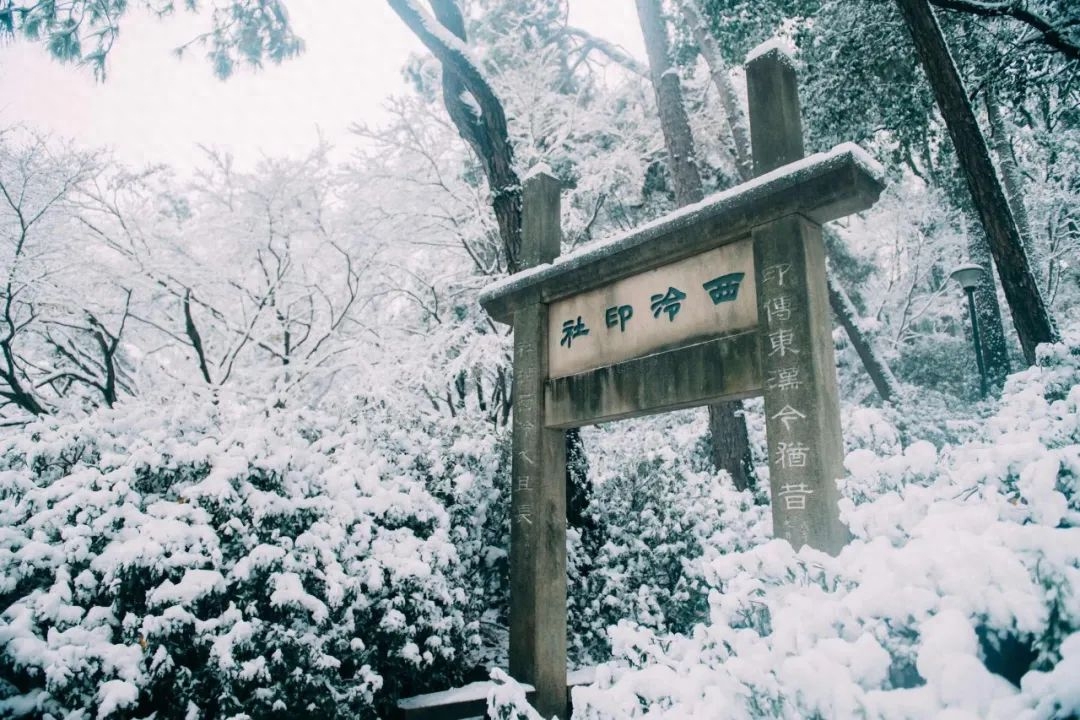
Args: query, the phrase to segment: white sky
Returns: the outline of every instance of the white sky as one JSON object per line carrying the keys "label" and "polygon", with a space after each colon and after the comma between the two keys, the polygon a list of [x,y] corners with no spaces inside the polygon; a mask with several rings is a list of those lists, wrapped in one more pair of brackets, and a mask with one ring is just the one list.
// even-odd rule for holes
{"label": "white sky", "polygon": [[[260,70],[242,70],[225,83],[217,80],[197,47],[181,61],[170,52],[206,27],[205,22],[183,12],[162,21],[132,11],[122,22],[121,34],[110,55],[107,82],[97,84],[89,67],[64,66],[50,59],[43,47],[19,41],[0,47],[0,126],[20,123],[98,146],[112,146],[120,159],[135,166],[163,161],[183,167],[198,156],[197,143],[229,151],[244,165],[261,155],[302,154],[316,143],[319,131],[336,146],[347,147],[355,142],[346,130],[353,122],[379,123],[384,98],[404,88],[400,71],[411,51],[427,52],[383,0],[287,0],[295,30],[307,41],[304,54],[279,66],[270,65]],[[621,45],[640,58],[645,57],[633,0],[570,0],[570,22]]]}

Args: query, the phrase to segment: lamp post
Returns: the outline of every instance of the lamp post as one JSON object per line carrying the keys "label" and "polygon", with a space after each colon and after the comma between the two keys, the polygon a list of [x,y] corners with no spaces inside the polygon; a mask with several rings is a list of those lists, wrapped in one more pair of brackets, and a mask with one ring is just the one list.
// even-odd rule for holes
{"label": "lamp post", "polygon": [[974,298],[974,291],[981,281],[986,271],[980,265],[968,263],[958,266],[949,275],[963,287],[967,297],[969,312],[972,328],[976,359],[980,378],[980,387],[981,397],[985,398],[988,393],[988,385],[986,371],[983,358],[983,353]]}

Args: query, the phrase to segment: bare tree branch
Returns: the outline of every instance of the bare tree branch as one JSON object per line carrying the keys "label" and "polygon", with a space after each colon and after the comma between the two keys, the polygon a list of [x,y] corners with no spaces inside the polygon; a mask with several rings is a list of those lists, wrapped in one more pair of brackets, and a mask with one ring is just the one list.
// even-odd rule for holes
{"label": "bare tree branch", "polygon": [[1028,9],[1026,2],[1011,0],[1000,2],[990,2],[979,0],[928,0],[931,4],[943,9],[986,17],[1010,17],[1028,26],[1037,32],[1043,43],[1060,52],[1071,61],[1080,60],[1080,42],[1066,34],[1066,29],[1080,27],[1080,17],[1071,18],[1056,24]]}
{"label": "bare tree branch", "polygon": [[590,33],[583,29],[567,25],[563,30],[566,35],[580,39],[584,42],[579,49],[580,56],[575,66],[585,59],[592,50],[596,50],[602,53],[615,63],[627,70],[643,78],[649,78],[649,68],[618,45]]}

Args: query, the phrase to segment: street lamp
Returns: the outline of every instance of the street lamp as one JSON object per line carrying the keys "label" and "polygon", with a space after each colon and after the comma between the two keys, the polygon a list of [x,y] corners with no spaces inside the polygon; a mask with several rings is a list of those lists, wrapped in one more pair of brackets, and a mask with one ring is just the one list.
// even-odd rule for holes
{"label": "street lamp", "polygon": [[980,265],[968,263],[958,266],[949,274],[952,278],[958,281],[967,295],[969,312],[972,328],[976,359],[980,378],[980,385],[981,397],[986,398],[988,391],[988,386],[974,297],[974,290],[981,282],[986,272]]}

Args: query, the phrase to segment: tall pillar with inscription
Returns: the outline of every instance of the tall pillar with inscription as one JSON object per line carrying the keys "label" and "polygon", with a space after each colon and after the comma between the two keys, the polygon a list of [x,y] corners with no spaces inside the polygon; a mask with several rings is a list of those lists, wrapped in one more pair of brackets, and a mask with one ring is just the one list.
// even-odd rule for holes
{"label": "tall pillar with inscription", "polygon": [[[839,520],[837,479],[843,475],[843,447],[822,233],[819,225],[797,212],[753,228],[764,398],[775,536],[786,539],[797,549],[806,544],[835,555],[849,539],[847,528]],[[760,175],[804,157],[796,74],[788,56],[775,48],[748,59],[746,68],[754,173]]]}
{"label": "tall pillar with inscription", "polygon": [[[535,707],[544,718],[566,715],[567,628],[566,609],[566,572],[565,431],[545,428],[544,387],[548,374],[548,307],[541,302],[517,309],[513,316],[514,348],[513,437],[511,507],[509,673],[516,679],[536,686]],[[544,172],[534,172],[524,181],[523,196],[522,265],[526,268],[553,261],[560,253],[560,186],[558,180]]]}

